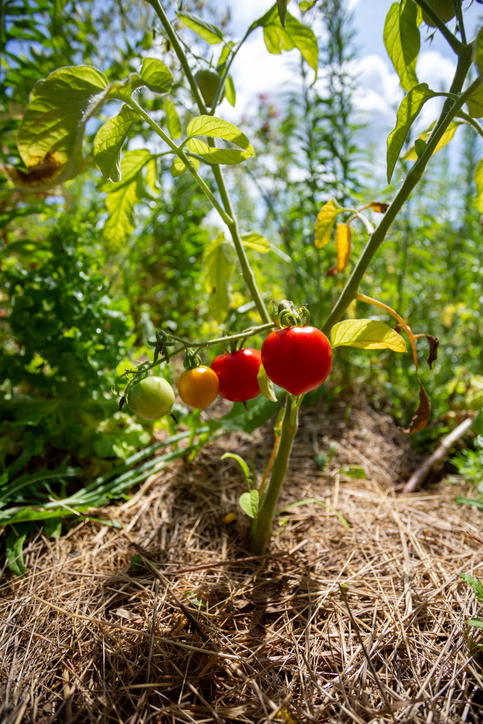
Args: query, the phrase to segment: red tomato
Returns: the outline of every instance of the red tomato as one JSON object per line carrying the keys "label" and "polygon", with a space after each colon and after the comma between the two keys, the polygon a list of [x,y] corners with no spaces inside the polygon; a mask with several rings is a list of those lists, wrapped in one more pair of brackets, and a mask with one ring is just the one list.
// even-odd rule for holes
{"label": "red tomato", "polygon": [[177,383],[178,391],[179,396],[184,403],[196,409],[204,409],[210,405],[215,399],[218,394],[219,386],[218,378],[211,368],[201,365],[197,367],[189,370],[185,370],[180,376]]}
{"label": "red tomato", "polygon": [[261,356],[258,350],[247,348],[231,354],[223,354],[216,357],[210,366],[219,378],[219,395],[225,399],[236,402],[249,400],[257,396],[260,392],[257,377],[261,361]]}
{"label": "red tomato", "polygon": [[264,341],[261,352],[262,362],[268,377],[276,384],[284,388],[294,395],[300,395],[316,388],[326,379],[331,369],[332,357],[332,350],[328,339],[323,332],[311,326],[303,327],[293,326],[283,329],[272,331]]}

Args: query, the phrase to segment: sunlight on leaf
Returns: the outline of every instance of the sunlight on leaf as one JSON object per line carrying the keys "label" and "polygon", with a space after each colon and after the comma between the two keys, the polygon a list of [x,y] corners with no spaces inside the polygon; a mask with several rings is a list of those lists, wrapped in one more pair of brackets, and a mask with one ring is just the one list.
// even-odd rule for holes
{"label": "sunlight on leaf", "polygon": [[174,104],[169,98],[165,98],[164,103],[164,107],[166,119],[166,124],[170,137],[174,140],[178,139],[182,134],[182,129],[181,124],[176,108]]}
{"label": "sunlight on leaf", "polygon": [[254,232],[241,235],[242,241],[244,246],[255,250],[260,253],[266,253],[271,250],[271,246],[268,240],[262,235]]}
{"label": "sunlight on leaf", "polygon": [[344,210],[335,199],[330,199],[321,209],[318,214],[315,225],[315,246],[320,249],[328,243],[338,214]]}
{"label": "sunlight on leaf", "polygon": [[337,224],[336,237],[337,261],[337,268],[339,272],[344,270],[348,266],[350,258],[351,248],[353,233],[351,228],[346,224]]}
{"label": "sunlight on leaf", "polygon": [[135,111],[124,105],[119,114],[105,123],[98,131],[94,139],[94,158],[105,179],[115,183],[121,180],[121,149],[127,136],[135,121],[140,119]]}
{"label": "sunlight on leaf", "polygon": [[420,47],[420,33],[418,27],[418,10],[414,0],[404,0],[392,4],[386,17],[383,36],[386,49],[400,80],[400,84],[404,90],[408,91],[418,84],[416,72],[416,65]]}
{"label": "sunlight on leaf", "polygon": [[147,87],[154,93],[166,93],[170,91],[173,83],[173,75],[164,62],[156,58],[145,57],[143,61],[141,72],[141,76]]}
{"label": "sunlight on leaf", "polygon": [[347,346],[365,349],[390,349],[397,352],[406,352],[406,345],[404,339],[396,332],[387,325],[382,322],[368,319],[360,320],[345,320],[333,326],[331,334],[331,342],[332,348],[340,346]]}
{"label": "sunlight on leaf", "polygon": [[254,489],[249,492],[244,493],[240,496],[239,500],[239,504],[242,509],[250,518],[254,519],[258,516],[259,495],[258,490]]}
{"label": "sunlight on leaf", "polygon": [[[433,155],[441,149],[448,143],[451,141],[455,134],[458,127],[462,125],[462,122],[458,121],[452,121],[442,136],[433,152]],[[410,161],[416,161],[418,157],[415,147],[413,145],[402,157],[403,160]],[[430,136],[435,124],[433,123],[426,131],[419,135],[419,139],[426,142]]]}
{"label": "sunlight on leaf", "polygon": [[222,322],[225,318],[229,308],[230,298],[230,289],[229,280],[235,269],[234,254],[234,247],[232,242],[225,239],[223,231],[208,246],[203,255],[203,261],[206,271],[205,286],[206,290],[209,294],[208,307],[211,315],[217,322]]}
{"label": "sunlight on leaf", "polygon": [[219,44],[223,39],[223,34],[220,28],[213,24],[188,12],[182,11],[178,11],[177,14],[182,23],[188,28],[196,33],[207,42],[210,44]]}

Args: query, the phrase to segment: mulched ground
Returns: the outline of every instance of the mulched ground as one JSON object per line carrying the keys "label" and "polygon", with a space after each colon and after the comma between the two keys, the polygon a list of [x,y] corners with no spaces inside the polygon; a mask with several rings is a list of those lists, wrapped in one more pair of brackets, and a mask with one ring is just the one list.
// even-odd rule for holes
{"label": "mulched ground", "polygon": [[[483,722],[483,674],[478,652],[479,632],[465,624],[478,611],[474,594],[459,576],[460,572],[482,575],[482,546],[467,534],[481,536],[481,511],[455,505],[454,495],[469,492],[466,483],[434,482],[422,492],[405,496],[398,492],[419,461],[391,420],[362,405],[351,409],[341,403],[329,415],[321,408],[304,412],[280,506],[306,498],[317,498],[346,518],[348,530],[331,509],[310,503],[283,514],[267,558],[253,561],[246,549],[247,519],[236,506],[245,484],[240,470],[234,460],[218,460],[226,450],[240,454],[262,475],[274,442],[270,426],[252,436],[236,433],[205,446],[194,462],[179,461],[151,480],[144,494],[103,509],[102,514],[123,524],[121,529],[85,521],[57,540],[47,540],[40,531],[30,542],[25,558],[29,571],[19,580],[5,572],[0,587],[0,628],[2,720],[8,724],[66,722],[168,722],[410,722]],[[338,445],[329,469],[322,474],[313,459],[328,449],[331,441]],[[339,471],[348,464],[364,467],[366,479],[351,479]],[[228,524],[224,517],[235,511],[238,519]]]}

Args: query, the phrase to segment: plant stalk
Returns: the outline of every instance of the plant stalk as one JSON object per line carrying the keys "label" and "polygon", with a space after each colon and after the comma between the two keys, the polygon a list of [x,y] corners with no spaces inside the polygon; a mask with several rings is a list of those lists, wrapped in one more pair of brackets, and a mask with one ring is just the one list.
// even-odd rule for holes
{"label": "plant stalk", "polygon": [[[332,328],[342,317],[347,308],[357,295],[359,286],[366,271],[375,254],[385,239],[388,231],[408,197],[420,180],[429,161],[434,152],[439,141],[453,119],[467,100],[481,84],[482,80],[478,78],[468,88],[455,103],[450,97],[446,100],[439,118],[427,144],[425,151],[409,171],[400,189],[379,225],[371,236],[361,256],[337,302],[330,314],[322,329],[325,334],[329,335]],[[458,59],[458,63],[449,93],[460,93],[472,61],[471,56],[471,45],[464,46]]]}
{"label": "plant stalk", "polygon": [[286,475],[293,442],[298,428],[298,407],[294,402],[293,396],[287,393],[287,401],[282,426],[279,448],[273,466],[269,484],[262,503],[252,529],[250,548],[253,555],[263,555],[272,534],[272,525],[281,488]]}

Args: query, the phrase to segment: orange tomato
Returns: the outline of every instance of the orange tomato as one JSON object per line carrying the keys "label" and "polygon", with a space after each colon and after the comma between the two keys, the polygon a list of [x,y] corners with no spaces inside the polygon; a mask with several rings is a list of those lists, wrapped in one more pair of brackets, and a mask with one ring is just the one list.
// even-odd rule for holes
{"label": "orange tomato", "polygon": [[219,388],[219,381],[217,376],[211,368],[201,365],[201,366],[185,371],[181,374],[178,380],[178,394],[182,401],[189,406],[198,409],[204,409],[210,405],[215,399],[218,394]]}

